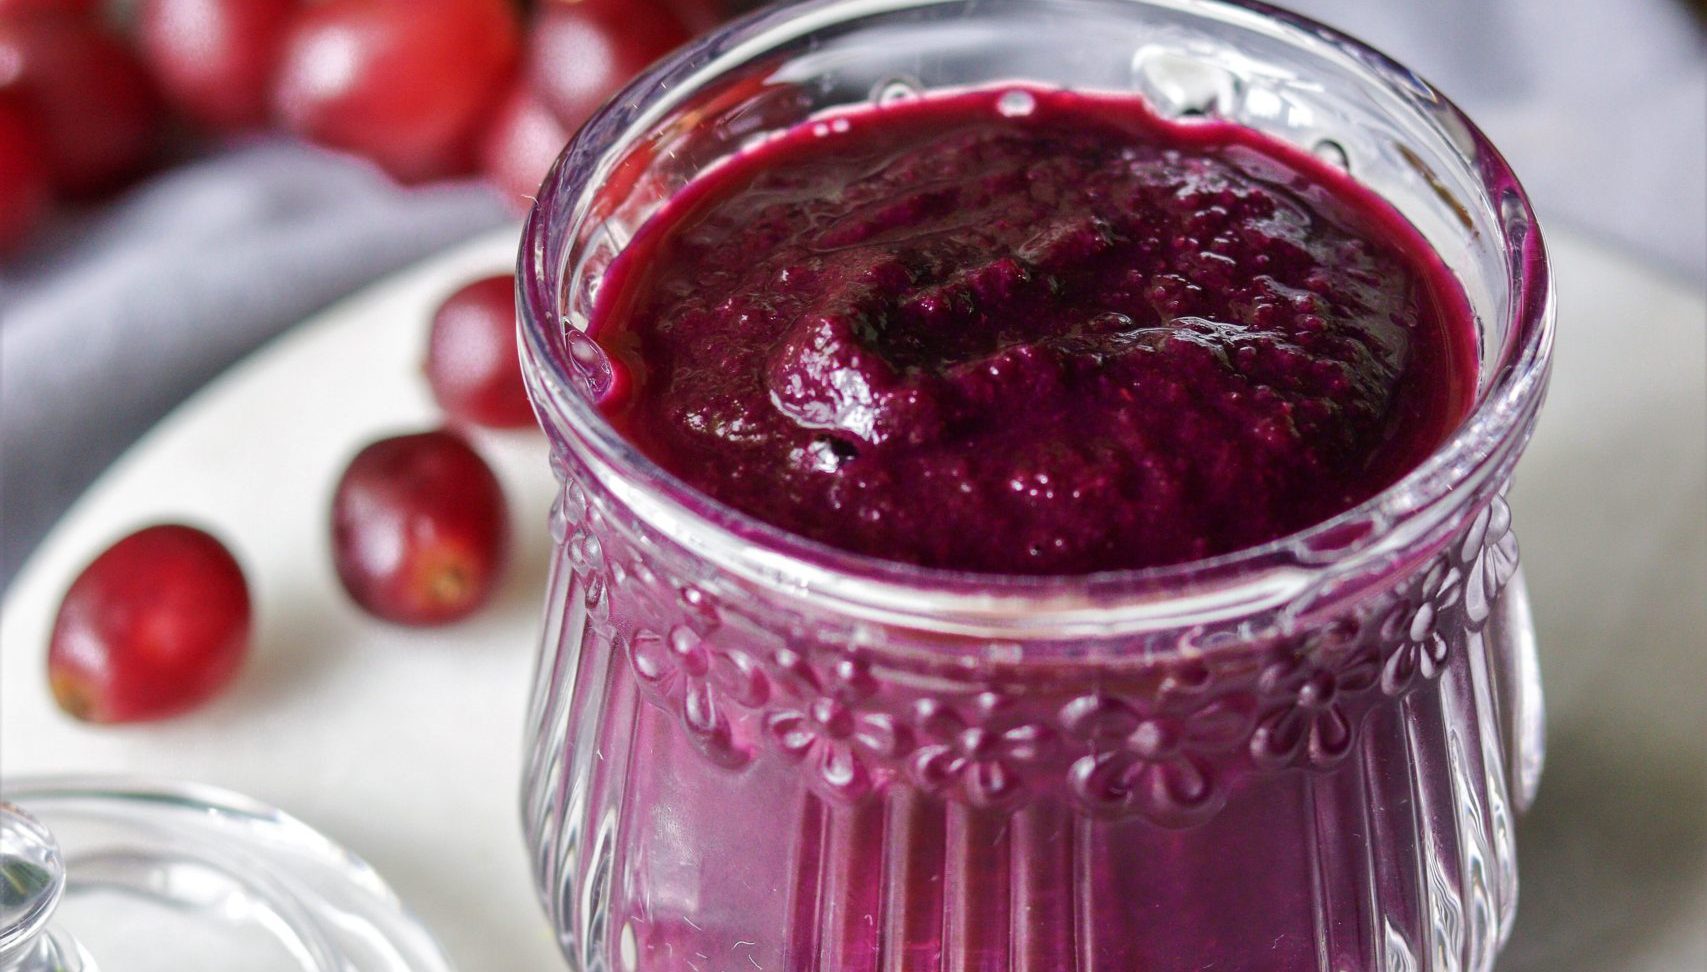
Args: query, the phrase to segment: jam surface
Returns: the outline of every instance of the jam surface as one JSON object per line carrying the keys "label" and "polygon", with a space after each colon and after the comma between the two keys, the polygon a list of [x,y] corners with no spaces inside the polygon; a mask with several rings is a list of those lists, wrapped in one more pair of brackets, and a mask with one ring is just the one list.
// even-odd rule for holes
{"label": "jam surface", "polygon": [[1419,234],[1389,205],[1337,169],[1252,130],[1224,121],[1162,121],[1137,98],[1007,86],[865,108],[823,118],[744,152],[700,177],[651,219],[606,272],[590,332],[611,356],[615,380],[600,407],[619,431],[659,465],[715,499],[789,531],[845,550],[933,567],[1020,574],[1069,574],[1180,563],[1260,544],[1333,517],[1389,486],[1439,445],[1469,410],[1476,377],[1474,326],[1462,289]]}

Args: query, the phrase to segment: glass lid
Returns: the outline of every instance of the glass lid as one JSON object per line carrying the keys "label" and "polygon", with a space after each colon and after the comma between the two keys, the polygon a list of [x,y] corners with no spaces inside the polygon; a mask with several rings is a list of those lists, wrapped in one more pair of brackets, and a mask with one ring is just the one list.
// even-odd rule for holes
{"label": "glass lid", "polygon": [[182,972],[186,969],[241,969],[245,972],[449,972],[451,965],[433,938],[370,866],[312,828],[278,810],[242,796],[207,786],[120,778],[8,778],[0,805],[0,972]]}

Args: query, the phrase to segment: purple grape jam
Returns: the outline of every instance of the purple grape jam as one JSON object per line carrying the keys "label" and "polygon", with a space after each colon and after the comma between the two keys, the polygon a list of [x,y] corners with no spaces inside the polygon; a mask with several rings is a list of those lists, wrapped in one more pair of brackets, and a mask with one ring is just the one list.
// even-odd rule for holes
{"label": "purple grape jam", "polygon": [[1070,574],[1174,564],[1258,545],[1334,517],[1391,485],[1442,443],[1469,410],[1476,382],[1475,328],[1464,292],[1418,231],[1384,201],[1337,168],[1249,128],[1215,120],[1164,121],[1137,98],[1007,86],[840,112],[767,141],[700,176],[645,225],[606,273],[590,333],[611,355],[615,379],[600,406],[617,429],[662,467],[719,501],[776,526],[848,551],[939,568],[1005,573]]}

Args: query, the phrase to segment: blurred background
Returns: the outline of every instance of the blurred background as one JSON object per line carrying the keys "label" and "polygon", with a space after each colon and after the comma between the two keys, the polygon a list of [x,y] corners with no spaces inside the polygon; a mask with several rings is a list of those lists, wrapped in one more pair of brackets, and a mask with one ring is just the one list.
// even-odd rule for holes
{"label": "blurred background", "polygon": [[[361,85],[360,66],[321,63],[312,49],[284,66],[290,84],[248,80],[279,58],[260,53],[301,0],[248,0],[235,6],[288,12],[236,25],[223,62],[172,33],[221,5],[213,0],[164,0],[154,23],[138,25],[137,3],[125,0],[98,12],[144,54],[136,78],[115,69],[110,52],[89,55],[109,65],[66,93],[69,134],[100,142],[87,184],[59,190],[28,230],[12,229],[27,201],[8,199],[0,237],[10,251],[0,264],[0,429],[8,456],[0,487],[0,583],[7,582],[56,516],[124,447],[181,399],[249,350],[322,306],[397,267],[509,219],[560,140],[610,87],[672,43],[710,25],[743,0],[594,0],[538,4],[546,17],[556,9],[608,8],[609,16],[528,31],[503,65],[459,74],[472,88],[440,93],[448,105],[480,104],[480,122],[451,135],[409,129],[407,118],[371,134],[346,131],[367,123],[315,87]],[[1601,240],[1699,288],[1707,277],[1707,19],[1698,0],[1299,0],[1292,6],[1368,40],[1423,73],[1462,105],[1511,157],[1547,223]],[[116,99],[100,88],[145,85],[166,88],[167,110],[116,106],[141,133],[132,148],[92,107]],[[11,134],[5,93],[27,39],[0,46],[0,154]],[[8,19],[29,19],[34,8],[99,9],[95,0],[0,0]],[[354,151],[353,156],[316,151],[303,138]],[[473,143],[447,150],[431,143],[448,137]],[[384,102],[355,108],[385,119]],[[252,107],[230,91],[255,87]],[[408,18],[409,3],[377,4]],[[430,63],[391,65],[418,74]]]}
{"label": "blurred background", "polygon": [[[23,230],[25,198],[0,201],[11,212],[0,224],[0,367],[0,431],[8,456],[0,486],[0,584],[8,581],[54,519],[124,447],[186,395],[261,342],[365,282],[512,217],[533,176],[596,99],[656,51],[709,25],[743,0],[596,0],[538,5],[546,8],[609,8],[609,16],[529,32],[502,67],[470,72],[486,127],[459,134],[461,159],[426,158],[434,133],[406,129],[351,137],[337,105],[314,105],[316,85],[361,85],[310,55],[286,66],[295,87],[270,93],[259,79],[266,43],[301,0],[248,0],[235,6],[287,12],[237,25],[223,61],[198,49],[193,30],[214,0],[166,0],[139,70],[168,91],[168,110],[117,106],[142,133],[131,148],[91,105],[116,100],[100,87],[132,88],[149,82],[107,67],[66,95],[70,130],[102,143],[90,185],[54,191],[55,202]],[[1699,0],[1297,0],[1294,7],[1358,35],[1422,72],[1470,112],[1512,159],[1550,228],[1567,228],[1602,241],[1699,288],[1707,277],[1707,19]],[[10,59],[0,44],[0,154],[22,139],[7,122],[7,78],[20,60],[15,38]],[[97,9],[96,0],[0,0],[8,19],[28,18],[34,8]],[[124,0],[101,12],[130,44],[138,34],[136,2]],[[355,157],[314,150],[301,137],[357,152]],[[448,90],[447,105],[470,95]]]}
{"label": "blurred background", "polygon": [[[66,507],[138,436],[232,362],[340,297],[436,251],[514,219],[560,144],[601,98],[654,56],[735,12],[734,0],[591,0],[508,4],[508,0],[148,0],[0,0],[0,587],[7,584]],[[1625,972],[1707,968],[1707,727],[1698,695],[1707,683],[1707,494],[1704,294],[1707,290],[1707,3],[1685,0],[1296,0],[1290,6],[1357,35],[1422,73],[1467,110],[1504,150],[1530,190],[1550,237],[1573,241],[1557,271],[1562,310],[1556,404],[1542,420],[1550,452],[1522,470],[1515,500],[1552,698],[1553,751],[1540,802],[1520,832],[1525,906],[1502,969]],[[1628,435],[1583,436],[1572,451],[1573,427],[1653,387]],[[1645,600],[1596,598],[1596,564],[1647,590]],[[371,64],[349,39],[358,27],[403,39]],[[424,104],[393,98],[384,77],[432,78]],[[511,26],[482,33],[474,9],[503,3]],[[1644,522],[1598,522],[1599,510],[1651,507]],[[1604,349],[1619,361],[1566,356],[1571,347]]]}

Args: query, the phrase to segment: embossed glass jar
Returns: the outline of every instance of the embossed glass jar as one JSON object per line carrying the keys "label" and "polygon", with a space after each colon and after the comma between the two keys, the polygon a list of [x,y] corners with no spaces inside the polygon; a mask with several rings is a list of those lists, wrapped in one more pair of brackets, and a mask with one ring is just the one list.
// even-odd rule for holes
{"label": "embossed glass jar", "polygon": [[[1344,36],[1271,8],[1192,0],[813,0],[751,17],[655,66],[584,128],[548,179],[525,231],[519,278],[526,372],[564,486],[551,521],[557,545],[531,713],[523,812],[540,893],[572,967],[587,970],[1080,970],[1487,970],[1512,921],[1516,889],[1511,817],[1532,795],[1541,761],[1541,709],[1531,632],[1504,492],[1544,395],[1551,335],[1550,281],[1531,209],[1500,156],[1458,111],[1412,73]],[[1203,563],[1079,577],[1006,577],[925,570],[841,553],[783,533],[712,502],[654,466],[613,432],[592,404],[608,376],[600,350],[582,333],[601,273],[642,222],[698,172],[743,145],[835,106],[1008,80],[1144,93],[1166,114],[1231,117],[1342,163],[1414,221],[1464,283],[1481,327],[1478,405],[1427,463],[1370,502],[1298,535]]]}

